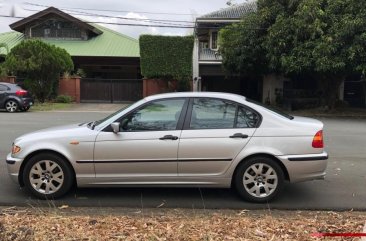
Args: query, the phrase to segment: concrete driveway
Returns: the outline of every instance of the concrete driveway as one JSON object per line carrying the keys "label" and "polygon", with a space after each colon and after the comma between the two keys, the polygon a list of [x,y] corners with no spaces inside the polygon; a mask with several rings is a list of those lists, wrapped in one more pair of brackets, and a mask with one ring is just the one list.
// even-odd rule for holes
{"label": "concrete driveway", "polygon": [[19,135],[32,131],[52,126],[89,121],[104,118],[108,113],[101,113],[94,110],[79,110],[63,112],[34,112],[9,114],[5,112],[0,112],[0,205],[51,206],[58,206],[66,204],[72,206],[83,206],[104,207],[113,206],[137,208],[153,207],[176,207],[193,209],[210,208],[239,209],[286,209],[297,210],[302,209],[325,210],[366,210],[366,121],[362,119],[321,119],[325,124],[326,148],[330,155],[326,180],[294,184],[286,184],[283,193],[275,200],[268,204],[253,204],[242,201],[233,191],[224,189],[203,189],[193,188],[189,189],[169,188],[131,188],[97,189],[80,189],[74,190],[68,195],[60,200],[41,201],[32,198],[11,181],[7,173],[5,161],[6,154],[10,151],[12,141]]}

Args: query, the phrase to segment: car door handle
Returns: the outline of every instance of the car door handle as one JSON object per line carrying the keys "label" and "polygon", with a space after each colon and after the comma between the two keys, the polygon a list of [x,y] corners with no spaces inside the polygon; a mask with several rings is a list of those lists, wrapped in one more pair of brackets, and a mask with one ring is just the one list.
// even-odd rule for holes
{"label": "car door handle", "polygon": [[166,135],[158,139],[163,140],[176,140],[179,138],[176,136],[170,135]]}
{"label": "car door handle", "polygon": [[248,135],[240,133],[236,133],[233,135],[229,137],[232,138],[240,138],[245,139],[249,137]]}

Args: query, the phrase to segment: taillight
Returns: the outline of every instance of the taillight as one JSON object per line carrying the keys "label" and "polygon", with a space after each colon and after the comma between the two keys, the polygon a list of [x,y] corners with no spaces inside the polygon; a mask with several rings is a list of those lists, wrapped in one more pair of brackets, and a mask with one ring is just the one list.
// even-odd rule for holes
{"label": "taillight", "polygon": [[317,132],[314,137],[312,143],[312,147],[315,148],[324,148],[323,133],[323,131],[321,130]]}
{"label": "taillight", "polygon": [[22,90],[17,90],[16,93],[17,96],[21,97],[26,96],[28,92],[25,90],[20,89]]}

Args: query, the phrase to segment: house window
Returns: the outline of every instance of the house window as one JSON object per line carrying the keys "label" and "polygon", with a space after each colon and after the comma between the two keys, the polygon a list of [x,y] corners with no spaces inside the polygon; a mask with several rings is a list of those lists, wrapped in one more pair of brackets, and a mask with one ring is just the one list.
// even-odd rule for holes
{"label": "house window", "polygon": [[217,31],[213,31],[212,33],[211,31],[211,49],[216,50],[218,49],[218,33]]}
{"label": "house window", "polygon": [[200,43],[199,41],[200,47],[200,49],[208,49],[209,47],[209,46],[208,42],[205,42],[201,41]]}
{"label": "house window", "polygon": [[51,32],[52,31],[48,28],[44,29],[44,37],[49,37],[49,36]]}
{"label": "house window", "polygon": [[73,39],[77,40],[84,39],[82,35],[82,30],[77,26],[74,23],[62,20],[54,19],[49,19],[43,22],[42,22],[30,27],[30,31],[31,33],[30,37],[39,38],[47,38],[68,39]]}

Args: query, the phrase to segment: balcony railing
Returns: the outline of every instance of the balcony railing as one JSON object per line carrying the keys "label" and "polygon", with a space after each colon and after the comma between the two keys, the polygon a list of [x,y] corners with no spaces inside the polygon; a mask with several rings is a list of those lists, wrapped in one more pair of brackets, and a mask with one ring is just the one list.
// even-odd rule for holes
{"label": "balcony railing", "polygon": [[222,61],[222,57],[219,53],[218,51],[206,48],[201,48],[199,51],[199,60],[202,61],[211,61],[220,62]]}

